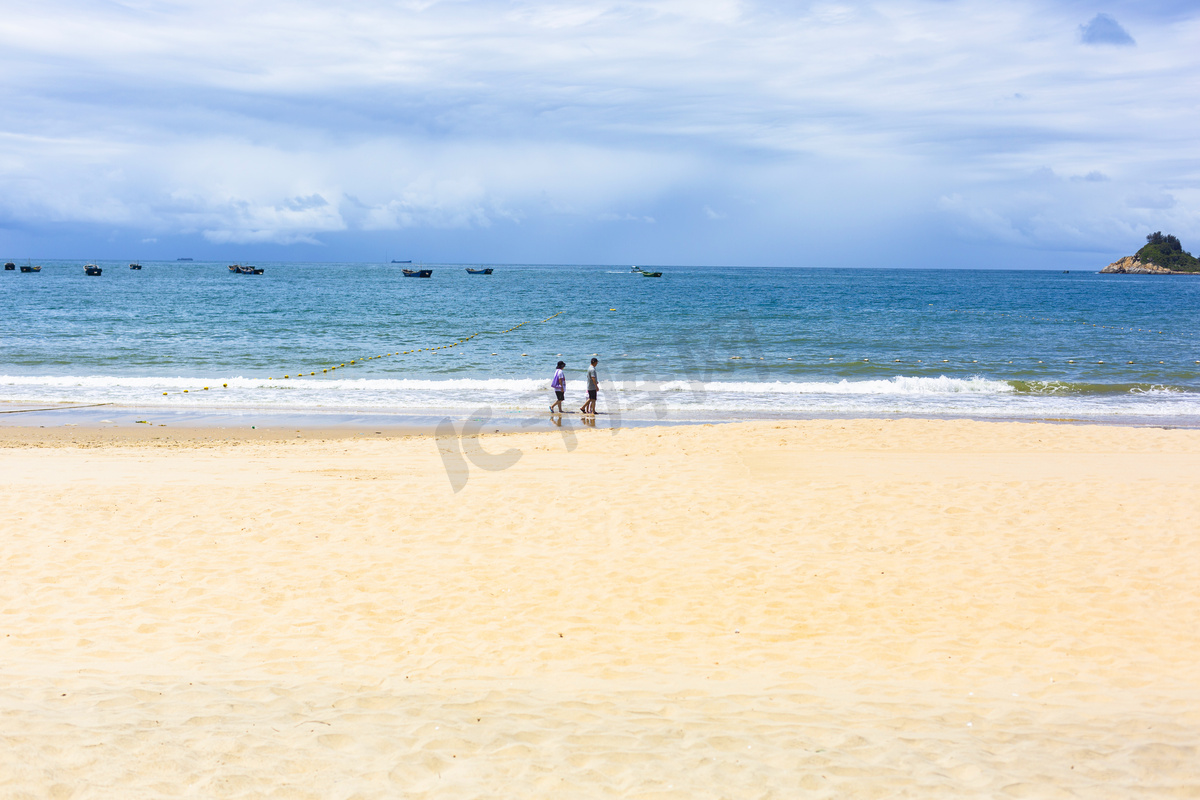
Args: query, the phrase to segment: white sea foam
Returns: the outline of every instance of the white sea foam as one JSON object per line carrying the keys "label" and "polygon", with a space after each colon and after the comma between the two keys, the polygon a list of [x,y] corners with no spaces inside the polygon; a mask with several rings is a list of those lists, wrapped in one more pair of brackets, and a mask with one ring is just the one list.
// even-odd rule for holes
{"label": "white sea foam", "polygon": [[[735,418],[741,415],[795,415],[952,414],[981,417],[1040,416],[1063,417],[1192,417],[1200,421],[1200,394],[1146,387],[1117,393],[1080,395],[1017,391],[1008,382],[980,377],[969,378],[897,376],[888,379],[748,382],[615,380],[602,385],[601,408],[610,412],[663,418],[707,414]],[[405,378],[274,377],[93,376],[0,376],[0,401],[7,404],[102,403],[141,407],[274,409],[284,411],[418,411],[429,409],[540,411],[550,402],[547,378],[458,378],[437,380]],[[583,399],[582,381],[568,386],[568,402]]]}

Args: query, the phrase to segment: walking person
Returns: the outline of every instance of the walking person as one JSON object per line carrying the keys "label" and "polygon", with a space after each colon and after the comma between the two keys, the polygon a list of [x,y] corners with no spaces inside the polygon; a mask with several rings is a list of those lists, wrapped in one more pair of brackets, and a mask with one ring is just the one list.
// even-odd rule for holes
{"label": "walking person", "polygon": [[563,413],[562,405],[565,395],[565,378],[564,369],[566,365],[564,361],[558,361],[555,373],[551,382],[551,387],[555,392],[557,398],[555,403],[550,405],[550,410],[553,414],[557,405],[558,413]]}
{"label": "walking person", "polygon": [[596,412],[595,408],[597,396],[599,388],[597,372],[598,359],[593,357],[587,373],[587,388],[588,398],[580,409],[581,413],[594,415]]}

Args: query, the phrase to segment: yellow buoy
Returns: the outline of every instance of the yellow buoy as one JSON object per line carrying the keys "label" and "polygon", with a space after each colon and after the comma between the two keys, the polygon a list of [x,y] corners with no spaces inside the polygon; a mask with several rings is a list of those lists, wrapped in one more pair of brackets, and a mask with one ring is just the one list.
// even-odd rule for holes
{"label": "yellow buoy", "polygon": [[169,394],[166,392],[162,392],[163,396],[167,396]]}
{"label": "yellow buoy", "polygon": [[222,386],[227,388],[227,383],[223,383]]}

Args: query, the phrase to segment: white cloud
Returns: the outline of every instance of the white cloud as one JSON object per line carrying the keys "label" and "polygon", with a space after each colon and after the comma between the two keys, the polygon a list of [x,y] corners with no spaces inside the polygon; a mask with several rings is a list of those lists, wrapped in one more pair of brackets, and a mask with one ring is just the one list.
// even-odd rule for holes
{"label": "white cloud", "polygon": [[[1176,197],[1180,222],[1200,231],[1187,199],[1200,182],[1192,135],[1200,116],[1191,94],[1200,28],[1195,17],[1175,14],[1170,25],[1148,24],[1150,12],[1131,4],[1113,11],[1138,29],[1141,48],[1077,47],[1078,40],[1119,36],[1097,16],[1081,30],[1074,4],[897,1],[780,5],[730,0],[524,3],[267,0],[249,5],[228,0],[140,0],[116,4],[47,0],[8,7],[0,23],[0,104],[0,226],[106,225],[154,235],[201,235],[211,242],[317,243],[334,234],[394,230],[493,231],[569,219],[581,226],[609,223],[611,213],[651,221],[665,249],[698,240],[694,231],[667,223],[683,217],[719,234],[728,251],[742,253],[751,233],[760,259],[791,251],[796,235],[824,236],[833,217],[882,220],[922,214],[933,223],[949,214],[966,235],[1024,247],[1055,238],[1053,219],[1081,219],[1065,228],[1087,232],[1083,212],[1133,227],[1148,209],[1127,198]],[[730,197],[741,197],[766,212],[729,215]],[[1038,168],[1079,180],[1033,181]]]}

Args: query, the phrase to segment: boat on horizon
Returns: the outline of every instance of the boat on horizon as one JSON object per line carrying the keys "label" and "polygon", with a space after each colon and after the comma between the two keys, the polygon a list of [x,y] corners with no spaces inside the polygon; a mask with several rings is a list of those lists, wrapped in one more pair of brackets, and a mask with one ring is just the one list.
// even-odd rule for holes
{"label": "boat on horizon", "polygon": [[653,278],[657,278],[662,276],[662,272],[651,272],[643,270],[639,270],[643,277]]}
{"label": "boat on horizon", "polygon": [[16,269],[16,266],[14,262],[6,262],[4,265],[4,270],[8,271],[12,271]]}
{"label": "boat on horizon", "polygon": [[420,270],[403,269],[402,273],[404,277],[431,278],[433,270],[431,269],[418,269]]}
{"label": "boat on horizon", "polygon": [[409,264],[413,263],[412,260],[396,260],[392,259],[390,263],[395,264]]}
{"label": "boat on horizon", "polygon": [[466,273],[474,275],[489,275],[493,274],[493,268],[466,268]]}
{"label": "boat on horizon", "polygon": [[142,270],[142,265],[139,263],[131,263],[128,267],[132,270]]}
{"label": "boat on horizon", "polygon": [[102,268],[94,264],[86,264],[84,268],[85,275],[92,276],[102,276]]}
{"label": "boat on horizon", "polygon": [[190,262],[194,260],[193,258],[187,257],[181,257],[176,259],[176,261],[181,262]]}
{"label": "boat on horizon", "polygon": [[235,264],[229,266],[229,271],[235,274],[260,275],[264,273],[263,268],[257,268],[251,265],[245,265]]}
{"label": "boat on horizon", "polygon": [[20,267],[20,271],[24,273],[32,273],[41,271],[41,265],[34,266],[28,265],[24,265]]}

